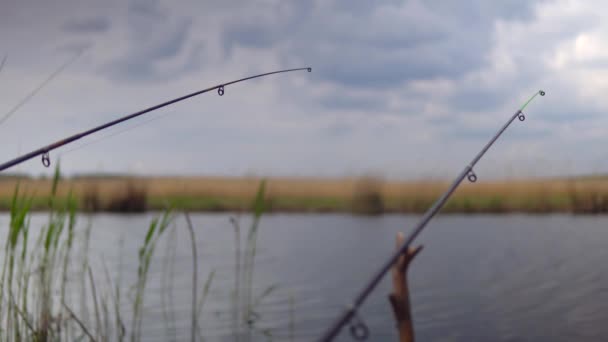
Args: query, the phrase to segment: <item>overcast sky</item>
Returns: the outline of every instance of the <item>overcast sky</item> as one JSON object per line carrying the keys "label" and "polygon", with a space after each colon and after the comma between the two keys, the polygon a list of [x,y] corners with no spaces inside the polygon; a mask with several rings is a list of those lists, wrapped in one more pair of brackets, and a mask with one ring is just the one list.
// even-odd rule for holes
{"label": "overcast sky", "polygon": [[[134,172],[146,174],[266,175],[295,176],[346,176],[372,174],[401,179],[450,177],[457,174],[514,111],[535,92],[543,88],[548,94],[528,106],[526,122],[516,121],[476,169],[479,178],[492,178],[608,172],[608,36],[607,3],[600,1],[546,1],[340,0],[306,1],[255,0],[179,1],[0,0],[0,57],[8,57],[0,75],[0,118],[62,65],[84,50],[83,54],[0,126],[1,162],[65,136],[171,98],[229,80],[276,69],[312,66],[313,72],[283,74],[227,87],[223,98],[212,92],[173,106],[51,153],[53,163],[60,157],[64,172]],[[48,173],[38,158],[12,170],[37,174]],[[159,119],[121,134],[116,133],[160,115]]]}

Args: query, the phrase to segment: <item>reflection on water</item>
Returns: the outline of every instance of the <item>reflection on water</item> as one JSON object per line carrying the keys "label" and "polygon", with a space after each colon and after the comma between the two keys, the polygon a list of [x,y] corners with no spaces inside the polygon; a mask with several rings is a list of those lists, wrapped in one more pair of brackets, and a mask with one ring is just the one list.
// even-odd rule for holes
{"label": "reflection on water", "polygon": [[[485,216],[442,216],[433,221],[417,242],[426,246],[410,267],[410,284],[416,332],[420,341],[598,341],[608,335],[608,274],[608,217],[489,215]],[[275,284],[278,288],[260,302],[257,311],[261,318],[254,334],[255,340],[266,340],[265,334],[271,334],[274,340],[308,341],[318,337],[389,254],[397,231],[405,231],[417,222],[417,216],[392,215],[372,218],[340,215],[267,215],[261,223],[254,278],[254,294],[258,295]],[[174,241],[176,248],[159,244],[146,295],[143,326],[145,340],[190,339],[190,325],[192,264],[189,236],[183,218],[178,217],[173,240],[170,234],[164,236],[164,242]],[[227,214],[194,214],[193,219],[197,236],[200,288],[211,270],[217,272],[201,317],[201,331],[206,340],[233,341],[231,303],[234,286],[234,231]],[[101,269],[106,264],[114,279],[121,279],[123,291],[129,291],[137,271],[137,252],[153,214],[132,216],[96,215],[90,218],[93,229],[90,254],[94,268]],[[387,298],[390,284],[388,277],[368,300],[360,315],[370,328],[373,340],[395,340],[394,323]],[[38,227],[46,220],[46,215],[36,214],[31,227]],[[7,215],[0,217],[0,226],[6,227]],[[127,313],[131,304],[125,300],[122,306]],[[240,219],[244,229],[250,218]],[[82,216],[80,222],[83,227],[88,219]],[[344,333],[340,340],[351,340]],[[167,269],[163,278],[163,261]]]}

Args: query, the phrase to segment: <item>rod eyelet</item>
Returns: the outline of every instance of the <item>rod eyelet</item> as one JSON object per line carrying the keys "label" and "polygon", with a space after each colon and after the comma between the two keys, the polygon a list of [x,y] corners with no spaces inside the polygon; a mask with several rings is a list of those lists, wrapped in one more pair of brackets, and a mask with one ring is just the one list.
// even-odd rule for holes
{"label": "rod eyelet", "polygon": [[468,175],[467,173],[467,179],[470,181],[468,182],[475,183],[477,181],[477,177],[475,173],[473,171],[469,171]]}
{"label": "rod eyelet", "polygon": [[518,117],[519,121],[523,121],[521,122],[525,121],[526,117],[525,116],[521,111],[518,115]]}
{"label": "rod eyelet", "polygon": [[43,153],[41,158],[43,166],[47,167],[47,169],[50,165],[51,164],[49,152],[44,152],[46,153]]}
{"label": "rod eyelet", "polygon": [[356,322],[351,324],[349,328],[350,333],[353,339],[357,341],[364,341],[368,339],[370,334],[369,329],[361,320],[357,318]]}
{"label": "rod eyelet", "polygon": [[217,92],[219,96],[223,96],[225,92],[224,87],[223,85],[220,85],[217,90]]}
{"label": "rod eyelet", "polygon": [[311,66],[310,68],[309,66],[307,69],[308,72],[311,72],[312,70]]}
{"label": "rod eyelet", "polygon": [[546,91],[540,90],[539,89],[539,93],[541,96],[545,96],[546,93],[544,92]]}

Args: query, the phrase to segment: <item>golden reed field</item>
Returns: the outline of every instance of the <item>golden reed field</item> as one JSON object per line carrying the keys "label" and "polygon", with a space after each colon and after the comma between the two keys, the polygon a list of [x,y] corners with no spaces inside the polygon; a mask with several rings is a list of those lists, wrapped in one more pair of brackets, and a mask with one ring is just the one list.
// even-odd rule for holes
{"label": "golden reed field", "polygon": [[[90,177],[64,179],[60,180],[58,193],[65,196],[71,191],[79,201],[81,209],[93,211],[135,211],[158,210],[170,207],[178,209],[197,211],[239,211],[248,209],[261,182],[261,178],[187,177]],[[271,178],[266,180],[267,211],[328,212],[351,212],[365,214],[377,214],[387,212],[423,213],[448,186],[448,182],[436,181],[400,182],[371,178],[318,179],[312,178]],[[513,180],[507,181],[479,181],[471,185],[465,180],[445,207],[444,212],[473,213],[491,213],[514,212],[540,213],[551,212],[600,213],[608,211],[608,178],[590,177],[582,178]],[[11,177],[0,178],[0,208],[7,210],[18,183],[21,195],[32,196],[35,209],[43,209],[50,192],[52,180]]]}

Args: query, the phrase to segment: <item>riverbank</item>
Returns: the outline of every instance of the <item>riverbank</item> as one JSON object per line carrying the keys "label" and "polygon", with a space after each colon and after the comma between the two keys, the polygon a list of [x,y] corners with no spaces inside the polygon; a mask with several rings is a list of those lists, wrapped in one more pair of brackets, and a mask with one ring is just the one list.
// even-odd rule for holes
{"label": "riverbank", "polygon": [[[161,210],[170,206],[179,210],[200,211],[247,211],[259,185],[261,178],[193,177],[161,177],[91,176],[62,179],[59,185],[58,196],[66,196],[71,190],[77,199],[81,210],[89,211],[134,212],[150,210]],[[369,214],[392,213],[423,213],[448,186],[448,182],[436,181],[398,182],[367,178],[359,179],[269,178],[267,182],[267,212],[339,212]],[[608,213],[608,178],[598,177],[579,178],[513,180],[509,181],[482,181],[472,184],[465,181],[445,207],[444,212],[457,213],[509,213],[513,212],[532,213],[568,212],[577,213]],[[18,184],[21,192],[32,198],[32,209],[37,210],[46,210],[52,181],[48,179],[37,179],[22,177],[2,177],[0,181],[0,210],[9,210],[13,193]]]}

